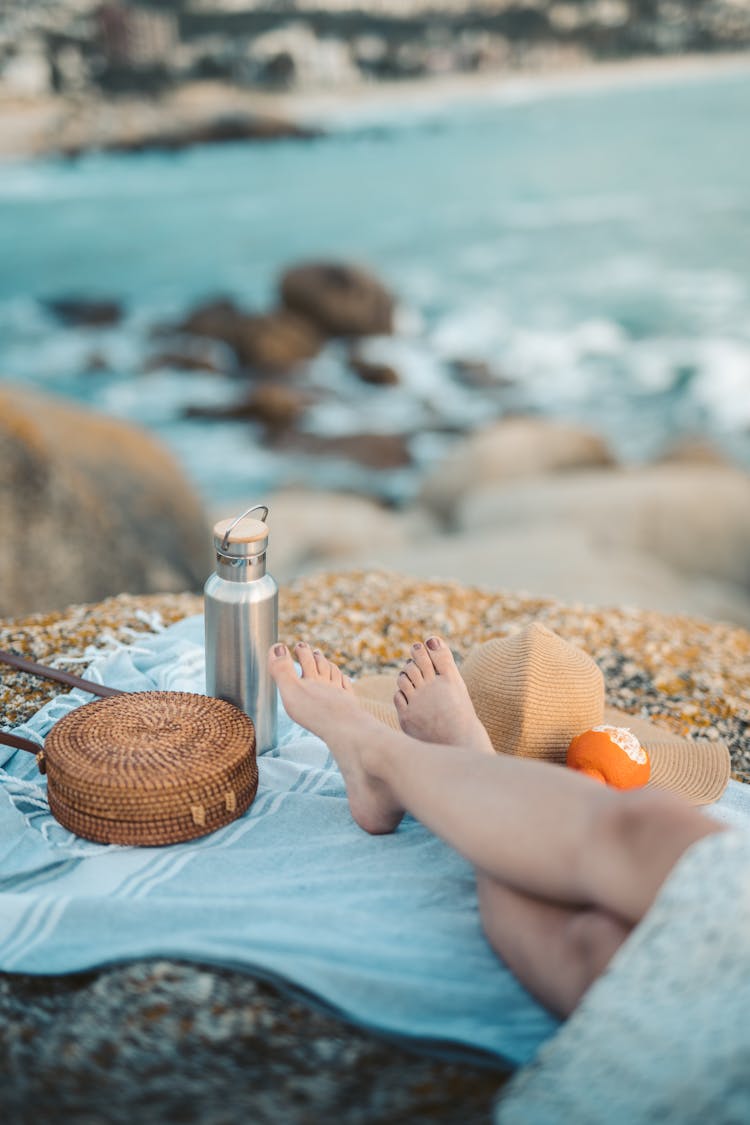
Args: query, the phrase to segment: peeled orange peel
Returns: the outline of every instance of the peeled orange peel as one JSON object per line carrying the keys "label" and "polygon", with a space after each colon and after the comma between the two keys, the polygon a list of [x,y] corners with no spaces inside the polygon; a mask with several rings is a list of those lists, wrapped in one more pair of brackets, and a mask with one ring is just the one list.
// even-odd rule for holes
{"label": "peeled orange peel", "polygon": [[566,761],[568,766],[602,783],[621,789],[640,788],[648,782],[651,770],[649,756],[636,737],[628,728],[602,725],[590,729],[573,738],[568,749]]}

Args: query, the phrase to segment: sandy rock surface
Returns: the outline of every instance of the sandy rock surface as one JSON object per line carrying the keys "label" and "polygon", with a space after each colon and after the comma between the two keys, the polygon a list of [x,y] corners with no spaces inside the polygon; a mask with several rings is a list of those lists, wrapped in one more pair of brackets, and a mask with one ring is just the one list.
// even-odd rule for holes
{"label": "sandy rock surface", "polygon": [[543,523],[573,528],[602,545],[650,554],[683,574],[708,576],[734,584],[750,592],[750,476],[745,471],[722,465],[661,464],[611,472],[564,473],[543,483],[519,482],[513,489],[481,487],[468,500],[460,517],[461,527],[475,531],[498,527],[522,529]]}
{"label": "sandy rock surface", "polygon": [[[33,978],[7,974],[0,982],[0,1063],[4,1118],[9,1124],[75,1122],[213,1125],[236,1121],[302,1123],[454,1122],[463,1125],[488,1121],[492,1096],[504,1079],[502,1068],[487,1070],[425,1058],[356,1029],[332,1015],[314,1010],[307,1001],[241,974],[211,967],[152,960],[67,978]],[[435,630],[443,633],[460,658],[476,643],[538,620],[587,650],[604,672],[609,703],[646,715],[680,733],[727,740],[736,778],[750,782],[750,634],[743,629],[634,610],[588,610],[550,600],[504,594],[450,583],[431,583],[384,571],[353,574],[324,574],[282,587],[280,605],[281,639],[314,638],[353,675],[398,667],[407,654],[410,640]],[[190,594],[144,597],[122,596],[94,605],[0,623],[0,647],[79,671],[78,656],[201,611],[201,599]],[[4,726],[18,725],[58,689],[11,671],[0,674],[0,713]]]}
{"label": "sandy rock surface", "polygon": [[[750,626],[750,473],[726,460],[714,448],[687,442],[662,461],[639,466],[616,465],[601,438],[585,429],[554,420],[520,416],[505,419],[461,439],[426,476],[415,502],[397,512],[380,510],[375,521],[372,503],[321,491],[298,492],[298,507],[333,512],[340,506],[342,519],[352,518],[346,507],[357,510],[357,534],[335,534],[309,551],[310,533],[297,519],[288,520],[284,493],[279,494],[281,512],[271,523],[285,542],[285,562],[294,558],[297,571],[284,571],[284,578],[332,566],[387,567],[417,578],[459,581],[599,606],[634,606],[666,613],[683,613]],[[271,540],[272,570],[275,565],[275,530]],[[276,514],[277,496],[271,496],[268,504]]]}
{"label": "sandy rock surface", "polygon": [[[386,555],[390,552],[406,549],[415,537],[432,531],[432,522],[426,513],[406,515],[387,509],[373,500],[351,494],[318,492],[289,488],[273,495],[269,520],[271,549],[269,554],[270,566],[276,579],[286,583],[312,567],[316,568],[346,565],[348,559],[356,559],[374,548]],[[228,510],[221,515],[231,515]]]}
{"label": "sandy rock surface", "polygon": [[[707,576],[683,574],[646,550],[602,542],[592,533],[554,519],[521,526],[503,526],[448,535],[427,535],[420,541],[411,541],[386,552],[371,547],[348,559],[339,559],[337,565],[366,566],[386,565],[417,578],[448,580],[458,576],[463,582],[504,590],[523,590],[528,596],[549,597],[590,606],[626,606],[672,614],[686,614],[750,626],[750,596],[745,588]],[[319,569],[322,564],[307,560],[306,570]]]}

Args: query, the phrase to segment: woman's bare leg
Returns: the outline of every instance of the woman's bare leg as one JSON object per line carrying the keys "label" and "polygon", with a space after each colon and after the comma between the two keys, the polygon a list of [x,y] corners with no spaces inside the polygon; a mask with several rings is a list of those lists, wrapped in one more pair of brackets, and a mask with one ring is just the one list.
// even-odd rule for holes
{"label": "woman's bare leg", "polygon": [[[488,942],[533,996],[556,1015],[567,1017],[631,931],[630,927],[614,916],[596,908],[574,907],[535,898],[512,888],[475,867],[480,915]],[[398,678],[395,701],[402,729],[417,739],[460,746],[471,752],[495,754],[486,731],[477,716],[465,685],[452,659],[443,659],[440,647],[431,638],[427,645],[414,643],[411,656]],[[433,651],[443,670],[439,675],[432,659]]]}
{"label": "woman's bare leg", "polygon": [[620,919],[598,908],[573,907],[531,897],[477,871],[477,891],[483,928],[489,944],[529,992],[544,1006],[556,1015],[565,1018],[572,1012],[590,986],[605,968],[632,928]]}
{"label": "woman's bare leg", "polygon": [[[675,861],[691,843],[719,827],[677,798],[651,791],[620,794],[561,767],[499,755],[467,754],[464,748],[419,741],[389,728],[365,713],[338,673],[321,655],[304,647],[296,649],[305,675],[299,680],[287,650],[279,645],[271,653],[271,669],[289,714],[326,741],[345,776],[353,815],[360,825],[370,832],[391,832],[406,810],[491,877],[523,893],[569,905],[598,907],[632,924],[640,920]],[[446,675],[452,659],[445,643],[439,639],[431,655],[437,675]]]}

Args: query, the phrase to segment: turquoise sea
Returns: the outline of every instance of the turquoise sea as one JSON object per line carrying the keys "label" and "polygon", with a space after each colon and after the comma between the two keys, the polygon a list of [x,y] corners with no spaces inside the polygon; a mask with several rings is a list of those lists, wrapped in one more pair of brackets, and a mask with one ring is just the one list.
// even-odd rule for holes
{"label": "turquoise sea", "polygon": [[[152,427],[176,450],[208,500],[215,503],[257,495],[276,483],[301,478],[404,497],[414,490],[419,474],[450,442],[445,426],[472,426],[505,411],[522,409],[582,420],[605,434],[623,459],[655,457],[681,435],[704,435],[750,465],[750,70],[584,91],[531,90],[525,97],[410,109],[408,103],[362,120],[353,112],[321,141],[197,148],[179,155],[92,156],[73,162],[50,160],[0,165],[0,373],[57,392]],[[226,293],[254,308],[270,305],[278,272],[292,262],[313,257],[335,257],[367,263],[399,295],[399,336],[369,342],[369,355],[393,362],[403,377],[398,389],[366,388],[347,373],[341,345],[332,345],[315,361],[311,378],[329,392],[305,423],[317,432],[409,432],[416,469],[377,476],[331,463],[309,463],[265,450],[251,426],[182,419],[186,403],[227,403],[239,393],[236,381],[215,375],[138,372],[154,345],[148,331],[202,298]],[[56,323],[41,301],[69,294],[115,297],[125,304],[126,319],[110,330],[71,330]],[[485,360],[512,382],[499,392],[467,388],[451,372],[454,359]],[[86,372],[92,352],[105,357],[109,371]]]}

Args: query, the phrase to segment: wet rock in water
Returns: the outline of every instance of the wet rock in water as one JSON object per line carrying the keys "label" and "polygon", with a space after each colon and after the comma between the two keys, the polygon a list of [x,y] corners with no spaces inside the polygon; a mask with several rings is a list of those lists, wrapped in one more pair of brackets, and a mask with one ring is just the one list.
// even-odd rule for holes
{"label": "wet rock in water", "polygon": [[241,318],[238,327],[236,349],[239,360],[244,366],[271,372],[285,372],[314,357],[322,347],[323,339],[314,325],[306,319],[284,309],[263,315],[248,315]]}
{"label": "wet rock in water", "polygon": [[149,123],[144,122],[141,127],[122,132],[118,135],[100,137],[85,143],[75,142],[64,144],[60,150],[63,156],[75,158],[90,150],[123,153],[139,153],[150,150],[178,152],[197,145],[209,145],[236,142],[268,142],[284,140],[313,140],[323,135],[322,130],[297,124],[282,118],[249,114],[227,114],[205,120],[192,122],[176,127],[155,128]]}
{"label": "wet rock in water", "polygon": [[391,365],[386,363],[370,362],[356,355],[349,357],[349,367],[358,377],[361,381],[369,385],[380,386],[389,386],[398,385],[401,380],[398,371]]}
{"label": "wet rock in water", "polygon": [[85,361],[84,369],[86,373],[94,374],[107,372],[111,370],[111,365],[108,358],[103,352],[96,351],[89,354]]}
{"label": "wet rock in water", "polygon": [[323,338],[310,321],[284,309],[258,315],[245,313],[230,299],[220,298],[198,306],[176,327],[176,331],[190,335],[207,337],[224,342],[231,348],[244,367],[277,372],[286,371],[314,357],[322,346]]}
{"label": "wet rock in water", "polygon": [[280,288],[281,300],[286,307],[309,319],[325,334],[334,337],[352,337],[392,333],[395,301],[392,295],[376,277],[361,267],[337,262],[306,262],[289,270],[281,277]]}
{"label": "wet rock in water", "polygon": [[450,362],[451,373],[455,379],[463,385],[475,389],[494,389],[513,386],[513,380],[494,369],[488,362],[481,360],[456,358]]}
{"label": "wet rock in water", "polygon": [[147,374],[163,370],[174,370],[190,372],[206,372],[220,374],[230,374],[232,367],[231,363],[221,362],[216,353],[212,353],[189,350],[159,352],[147,357],[141,367],[142,373]]}
{"label": "wet rock in water", "polygon": [[197,123],[175,134],[166,135],[167,147],[179,149],[199,144],[203,145],[242,141],[266,142],[292,139],[299,140],[313,140],[323,136],[323,129],[300,125],[290,120],[273,116],[252,114],[226,114],[201,123]]}
{"label": "wet rock in water", "polygon": [[0,612],[7,614],[42,611],[76,601],[93,600],[124,590],[136,593],[200,588],[210,567],[209,536],[202,507],[172,455],[145,432],[127,424],[65,404],[59,400],[7,384],[0,389],[0,541]]}
{"label": "wet rock in water", "polygon": [[458,507],[462,500],[478,486],[585,466],[600,467],[614,465],[614,459],[604,440],[598,435],[582,427],[530,416],[505,419],[476,432],[457,445],[424,480],[420,493],[420,501],[449,525],[455,520]]}
{"label": "wet rock in water", "polygon": [[293,387],[271,383],[263,383],[256,386],[250,395],[236,403],[223,407],[189,406],[185,412],[185,416],[218,420],[259,421],[270,433],[280,433],[290,428],[300,419],[311,404],[319,397],[312,392]]}
{"label": "wet rock in water", "polygon": [[49,298],[42,303],[61,323],[71,327],[107,327],[119,323],[123,316],[123,308],[119,301],[106,299],[92,299],[80,297]]}
{"label": "wet rock in water", "polygon": [[290,449],[306,454],[336,458],[353,461],[365,467],[380,470],[394,469],[409,466],[412,462],[408,435],[381,434],[364,432],[346,435],[329,436],[307,433],[289,432],[279,445],[279,449]]}
{"label": "wet rock in water", "polygon": [[173,331],[201,337],[206,337],[224,342],[236,351],[236,343],[239,324],[244,314],[234,301],[225,297],[217,297],[195,306],[183,321],[172,328],[168,326],[159,326],[158,332],[160,336]]}

